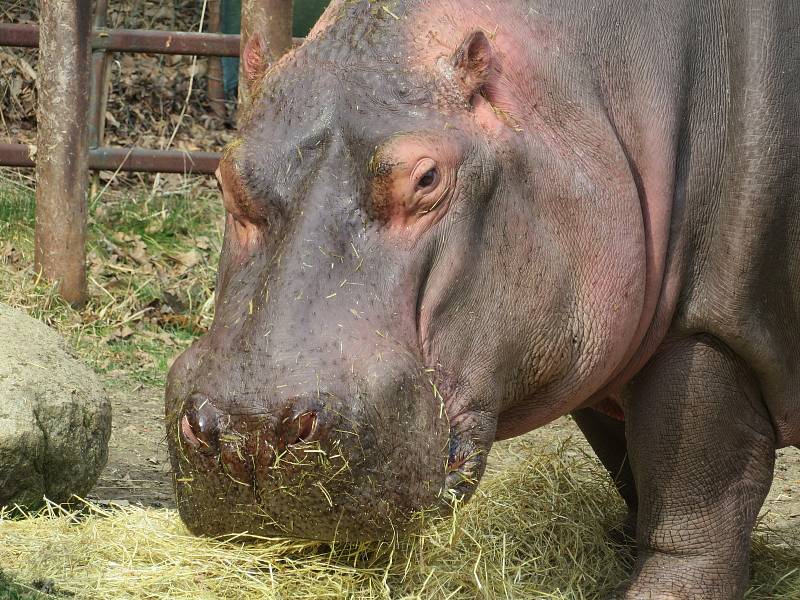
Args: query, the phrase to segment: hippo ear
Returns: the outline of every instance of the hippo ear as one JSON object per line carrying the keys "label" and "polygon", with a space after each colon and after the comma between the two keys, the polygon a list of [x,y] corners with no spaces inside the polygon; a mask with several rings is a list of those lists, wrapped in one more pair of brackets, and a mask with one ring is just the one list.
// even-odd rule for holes
{"label": "hippo ear", "polygon": [[476,30],[469,34],[453,55],[452,64],[458,77],[470,100],[477,94],[485,95],[487,91],[498,71],[497,61],[490,41],[482,30]]}
{"label": "hippo ear", "polygon": [[260,35],[254,32],[248,40],[242,53],[243,69],[247,79],[248,87],[252,87],[254,83],[261,79],[265,72],[268,65],[265,48]]}

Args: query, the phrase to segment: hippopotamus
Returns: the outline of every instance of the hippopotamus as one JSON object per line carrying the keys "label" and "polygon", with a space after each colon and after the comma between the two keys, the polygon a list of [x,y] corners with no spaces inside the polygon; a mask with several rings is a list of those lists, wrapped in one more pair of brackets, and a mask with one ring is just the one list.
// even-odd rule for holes
{"label": "hippopotamus", "polygon": [[191,532],[208,535],[242,532],[330,540],[384,539],[412,529],[429,513],[444,514],[475,491],[494,441],[518,436],[570,412],[612,477],[631,513],[638,559],[618,595],[625,598],[741,598],[747,585],[751,531],[771,482],[775,449],[800,443],[800,2],[789,0],[671,0],[653,3],[636,0],[340,0],[332,3],[303,44],[273,64],[266,64],[267,41],[256,31],[241,56],[253,97],[237,137],[224,151],[217,173],[226,213],[213,325],[176,361],[168,375],[166,424],[180,514]]}

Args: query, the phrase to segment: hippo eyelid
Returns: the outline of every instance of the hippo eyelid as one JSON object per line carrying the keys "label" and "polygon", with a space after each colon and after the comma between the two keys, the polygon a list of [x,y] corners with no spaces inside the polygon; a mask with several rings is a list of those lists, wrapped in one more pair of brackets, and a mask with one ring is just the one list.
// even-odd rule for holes
{"label": "hippo eyelid", "polygon": [[422,158],[417,163],[413,169],[411,175],[412,180],[414,184],[415,191],[419,193],[425,193],[435,188],[438,184],[441,178],[438,165],[435,160],[428,158]]}
{"label": "hippo eyelid", "polygon": [[420,191],[435,187],[438,183],[439,177],[439,173],[438,168],[434,166],[424,173],[418,180],[416,184],[417,190]]}

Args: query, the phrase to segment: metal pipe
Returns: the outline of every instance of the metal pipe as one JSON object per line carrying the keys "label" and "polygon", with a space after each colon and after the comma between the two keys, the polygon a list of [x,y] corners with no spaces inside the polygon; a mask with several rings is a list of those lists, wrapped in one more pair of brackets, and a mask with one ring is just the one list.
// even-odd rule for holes
{"label": "metal pipe", "polygon": [[112,147],[102,147],[90,150],[89,168],[93,170],[117,170],[135,172],[192,173],[201,174],[213,174],[216,170],[221,154],[213,152],[191,152],[175,150],[152,150],[136,148],[131,149]]}
{"label": "metal pipe", "polygon": [[[92,51],[88,125],[89,129],[89,148],[96,148],[102,145],[103,139],[107,98],[107,83],[106,79],[107,75],[108,53],[102,49]],[[105,27],[107,19],[107,10],[108,0],[96,0],[94,19],[94,29]]]}
{"label": "metal pipe", "polygon": [[[91,47],[95,50],[168,54],[223,56],[239,56],[240,36],[236,35],[132,29],[110,29],[98,26],[91,34]],[[39,26],[30,24],[0,24],[0,46],[35,47],[39,46]]]}
{"label": "metal pipe", "polygon": [[[224,119],[226,114],[225,96],[223,82],[222,63],[219,57],[208,57],[207,86],[207,90],[210,107],[215,116],[220,119]],[[221,21],[221,0],[208,0],[208,30],[212,33],[219,33]]]}
{"label": "metal pipe", "polygon": [[32,157],[35,151],[35,147],[24,144],[4,143],[0,143],[0,166],[11,167],[16,167],[31,168],[36,165]]}
{"label": "metal pipe", "polygon": [[[90,89],[88,122],[89,142],[89,148],[96,148],[103,145],[105,125],[105,116],[108,98],[109,78],[108,64],[110,56],[109,52],[100,49],[92,51],[91,60]],[[93,29],[106,27],[107,21],[108,0],[96,0],[94,16]],[[90,195],[94,197],[100,185],[99,174],[95,173],[91,176]]]}
{"label": "metal pipe", "polygon": [[0,23],[0,46],[19,47],[30,47],[35,48],[39,46],[39,27],[34,24],[16,24]]}
{"label": "metal pipe", "polygon": [[38,139],[36,170],[35,268],[47,279],[58,283],[61,296],[69,303],[79,306],[85,303],[87,292],[85,265],[86,252],[88,166],[88,138],[87,115],[89,81],[91,16],[90,3],[79,0],[40,0],[40,29],[38,73],[39,96],[37,119]]}
{"label": "metal pipe", "polygon": [[100,28],[93,33],[92,44],[93,49],[102,49],[125,52],[138,52],[164,54],[196,55],[203,56],[239,56],[239,36],[216,33],[175,32],[169,31],[116,29],[108,29]]}
{"label": "metal pipe", "polygon": [[[89,150],[88,169],[97,171],[101,170],[131,172],[153,172],[178,173],[213,174],[222,154],[214,152],[187,152],[176,150],[151,150],[138,148],[101,147]],[[0,166],[31,168],[35,166],[35,161],[32,157],[32,147],[22,144],[0,143]]]}
{"label": "metal pipe", "polygon": [[[220,34],[147,30],[111,29],[101,28],[92,34],[92,48],[110,51],[209,56],[222,56],[239,57],[240,34]],[[39,44],[39,27],[34,24],[12,24],[0,23],[0,46],[37,48]],[[292,45],[296,47],[303,42],[305,38],[292,38]]]}
{"label": "metal pipe", "polygon": [[[251,36],[258,36],[261,47],[261,59],[265,65],[271,64],[278,60],[282,55],[291,49],[293,44],[292,31],[292,18],[293,0],[243,0],[241,15],[241,53],[243,54]],[[239,114],[246,114],[250,99],[250,91],[248,87],[248,78],[245,70],[247,58],[240,62],[239,85]]]}

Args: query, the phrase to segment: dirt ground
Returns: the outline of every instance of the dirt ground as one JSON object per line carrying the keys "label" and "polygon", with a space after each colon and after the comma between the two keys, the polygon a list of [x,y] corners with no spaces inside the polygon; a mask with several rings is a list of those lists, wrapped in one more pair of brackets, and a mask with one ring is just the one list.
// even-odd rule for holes
{"label": "dirt ground", "polygon": [[[171,483],[163,419],[163,388],[127,385],[112,375],[107,380],[107,387],[112,396],[113,412],[113,428],[110,444],[108,463],[97,484],[90,495],[91,499],[102,502],[113,501],[120,504],[132,503],[156,507],[175,507]],[[762,511],[763,522],[780,529],[800,529],[800,449],[790,448],[779,451],[772,489]],[[586,445],[575,424],[569,418],[563,418],[543,428],[526,435],[553,438],[565,438],[571,436],[580,444]],[[499,469],[510,460],[510,453],[503,450],[514,441],[499,443],[489,460],[489,469]]]}
{"label": "dirt ground", "polygon": [[138,385],[132,387],[110,380],[106,387],[111,395],[112,407],[112,433],[110,441],[108,462],[97,483],[88,497],[96,501],[113,501],[120,504],[133,503],[156,507],[174,507],[175,503],[170,480],[170,471],[164,425],[164,392],[162,388]]}

